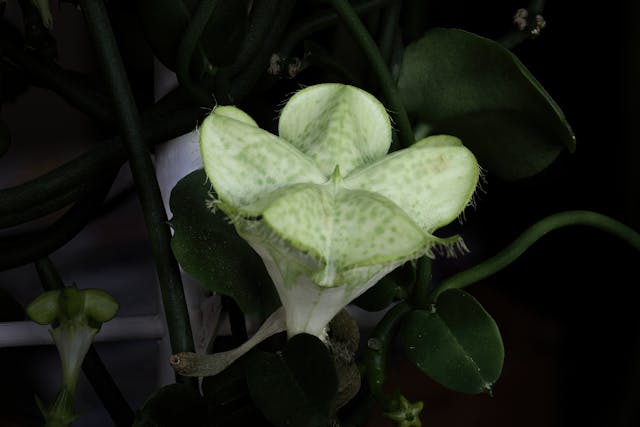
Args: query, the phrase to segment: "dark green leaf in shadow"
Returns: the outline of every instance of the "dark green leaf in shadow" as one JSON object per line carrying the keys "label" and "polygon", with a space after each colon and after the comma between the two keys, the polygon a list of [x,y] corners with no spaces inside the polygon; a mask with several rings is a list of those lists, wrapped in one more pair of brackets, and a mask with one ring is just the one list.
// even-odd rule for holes
{"label": "dark green leaf in shadow", "polygon": [[299,334],[290,339],[281,356],[276,354],[259,351],[254,352],[247,357],[247,379],[251,395],[254,401],[268,420],[278,427],[290,426],[303,427],[324,427],[328,425],[334,408],[334,401],[337,390],[337,378],[334,364],[327,348],[318,338],[305,334]]}
{"label": "dark green leaf in shadow", "polygon": [[405,105],[410,114],[429,126],[431,134],[443,133],[458,136],[477,156],[481,165],[503,179],[519,179],[538,173],[554,161],[565,146],[572,152],[575,148],[575,137],[562,112],[549,95],[515,56],[496,42],[461,30],[436,28],[429,31],[420,39],[407,47],[402,63],[398,85]]}
{"label": "dark green leaf in shadow", "polygon": [[415,266],[413,262],[408,262],[394,270],[384,277],[375,285],[353,301],[353,304],[367,311],[379,311],[385,309],[396,299],[404,299],[408,295],[415,284],[416,276]]}
{"label": "dark green leaf in shadow", "polygon": [[172,384],[164,387],[159,390],[145,402],[142,408],[138,413],[134,422],[133,427],[181,427],[185,426],[196,427],[205,427],[209,425],[207,417],[207,407],[205,402],[198,392],[188,385],[182,384]]}
{"label": "dark green leaf in shadow", "polygon": [[[219,1],[204,31],[192,63],[192,70],[196,76],[212,72],[208,68],[215,66],[229,65],[233,62],[242,42],[247,25],[247,14],[248,6],[247,0]],[[175,70],[177,50],[190,19],[198,4],[198,0],[137,0],[139,15],[145,36],[159,60],[170,69]]]}
{"label": "dark green leaf in shadow", "polygon": [[5,154],[9,147],[10,146],[11,138],[10,130],[9,129],[4,122],[0,118],[0,157]]}
{"label": "dark green leaf in shadow", "polygon": [[225,370],[216,375],[203,378],[202,387],[203,395],[208,404],[216,411],[222,411],[237,404],[249,398],[249,394],[245,378],[245,374],[244,357],[235,362]]}
{"label": "dark green leaf in shadow", "polygon": [[212,199],[211,188],[202,169],[191,173],[178,182],[171,193],[170,206],[174,215],[170,222],[175,231],[171,243],[174,254],[183,269],[210,290],[232,297],[245,313],[257,313],[265,316],[271,313],[279,304],[277,294],[259,257],[237,234],[234,228],[222,212],[212,213],[206,202]]}
{"label": "dark green leaf in shadow", "polygon": [[406,354],[423,372],[442,385],[453,390],[466,393],[474,393],[489,392],[501,373],[504,357],[503,343],[496,323],[484,309],[470,294],[458,289],[452,289],[442,293],[438,299],[434,311],[415,310],[407,315],[402,324],[399,333]]}
{"label": "dark green leaf in shadow", "polygon": [[398,291],[399,285],[391,274],[389,274],[383,278],[375,285],[353,301],[352,304],[353,304],[367,311],[373,312],[382,310],[389,306],[393,302]]}
{"label": "dark green leaf in shadow", "polygon": [[212,425],[223,427],[254,425],[261,426],[269,425],[260,411],[253,402],[249,393],[246,378],[245,356],[239,359],[226,369],[217,375],[203,378],[202,387],[204,398],[209,407]]}

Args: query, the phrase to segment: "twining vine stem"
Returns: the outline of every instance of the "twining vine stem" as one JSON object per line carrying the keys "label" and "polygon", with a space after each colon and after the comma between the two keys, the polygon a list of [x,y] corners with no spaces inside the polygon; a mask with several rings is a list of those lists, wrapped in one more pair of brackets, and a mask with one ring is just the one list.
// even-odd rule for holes
{"label": "twining vine stem", "polygon": [[345,0],[330,0],[333,6],[351,33],[354,38],[363,50],[371,66],[379,81],[382,91],[384,97],[398,131],[400,144],[405,148],[410,146],[415,142],[411,125],[398,91],[387,66],[376,44],[368,31],[349,2]]}
{"label": "twining vine stem", "polygon": [[466,287],[498,272],[514,261],[539,239],[551,231],[566,226],[590,226],[609,233],[628,243],[640,252],[640,234],[624,224],[605,215],[589,211],[565,211],[547,217],[532,225],[501,252],[471,268],[445,279],[431,295],[430,301],[434,301],[443,292],[449,289]]}
{"label": "twining vine stem", "polygon": [[195,12],[188,25],[180,42],[177,55],[177,75],[180,83],[194,98],[198,102],[203,106],[210,107],[214,102],[213,98],[205,89],[192,79],[190,66],[193,55],[196,50],[199,40],[209,20],[218,4],[217,0],[200,1]]}
{"label": "twining vine stem", "polygon": [[150,238],[151,245],[160,284],[171,343],[173,352],[183,352],[194,351],[194,345],[179,268],[170,246],[170,232],[152,161],[143,134],[139,115],[108,16],[106,8],[102,0],[81,0],[81,5],[109,88],[115,105],[117,120],[130,163],[132,173],[138,192]]}

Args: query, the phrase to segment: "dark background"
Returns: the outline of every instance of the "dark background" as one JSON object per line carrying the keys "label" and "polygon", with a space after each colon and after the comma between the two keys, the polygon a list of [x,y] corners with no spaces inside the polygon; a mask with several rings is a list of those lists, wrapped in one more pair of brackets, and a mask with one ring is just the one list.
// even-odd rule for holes
{"label": "dark background", "polygon": [[[506,357],[503,375],[496,386],[493,398],[463,396],[416,383],[415,391],[426,396],[424,421],[429,425],[608,426],[640,426],[640,334],[636,295],[638,254],[625,244],[597,230],[577,227],[558,230],[543,238],[508,268],[470,289],[499,323],[505,343]],[[549,169],[534,177],[509,184],[487,175],[486,194],[480,194],[477,210],[467,210],[463,234],[472,251],[464,260],[441,264],[441,275],[496,253],[532,223],[554,212],[573,209],[588,209],[606,214],[640,230],[640,184],[638,164],[640,153],[637,127],[638,101],[638,31],[632,20],[639,15],[635,2],[594,3],[549,1],[543,13],[548,25],[538,39],[521,44],[514,51],[562,108],[578,139],[575,154],[564,153]],[[505,14],[520,6],[517,2],[451,1],[429,11],[433,25],[458,26],[495,39],[504,33]],[[396,377],[396,384],[421,377],[406,365],[403,379]]]}
{"label": "dark background", "polygon": [[[579,227],[559,230],[542,239],[512,266],[469,289],[496,319],[505,340],[506,358],[503,374],[492,396],[467,396],[447,391],[418,373],[398,352],[389,385],[400,387],[411,400],[425,399],[424,424],[434,426],[640,426],[640,326],[636,298],[638,254],[619,240],[593,229]],[[489,174],[477,207],[467,211],[463,234],[472,253],[465,258],[437,263],[436,278],[443,277],[496,253],[534,222],[550,214],[567,209],[588,209],[607,214],[640,231],[640,206],[638,108],[638,8],[634,1],[578,2],[550,0],[543,13],[548,25],[538,39],[523,43],[514,51],[562,108],[577,137],[576,154],[563,153],[549,169],[534,177],[516,182],[503,182]],[[138,204],[132,201],[109,218],[93,225],[53,257],[65,275],[76,280],[82,271],[98,270],[104,282],[125,281],[114,288],[116,295],[133,314],[155,311],[154,274]],[[30,179],[84,151],[105,131],[93,128],[84,116],[44,90],[32,89],[17,102],[3,106],[3,117],[15,136],[12,150],[0,160],[0,183],[5,187]],[[526,6],[526,1],[432,1],[426,16],[431,26],[460,27],[491,38],[498,38],[511,28],[511,17],[517,8]],[[56,29],[62,66],[97,73],[80,14],[67,5],[54,13],[65,18]],[[0,273],[0,288],[10,292],[23,304],[38,294],[38,281],[31,266]],[[140,99],[151,100],[149,57],[143,45],[124,45],[125,54],[139,59],[129,68],[141,91]],[[115,368],[129,385],[124,392],[133,405],[139,405],[154,387],[143,382],[154,376],[135,378],[126,369]],[[125,348],[106,343],[98,348],[115,356],[125,351],[134,356],[125,362],[139,367],[153,357],[153,347]],[[135,16],[118,15],[124,29]],[[109,425],[99,413],[91,425]],[[21,361],[40,357],[25,349]],[[50,376],[57,376],[54,362],[50,363]],[[33,378],[44,372],[32,369]],[[87,406],[100,405],[89,398]],[[12,384],[8,375],[1,383]],[[120,181],[127,185],[126,171]]]}

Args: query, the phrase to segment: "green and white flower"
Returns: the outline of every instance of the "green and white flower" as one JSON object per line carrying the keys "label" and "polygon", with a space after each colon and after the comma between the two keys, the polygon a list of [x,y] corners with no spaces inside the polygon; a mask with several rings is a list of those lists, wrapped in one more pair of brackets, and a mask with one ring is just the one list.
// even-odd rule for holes
{"label": "green and white flower", "polygon": [[240,234],[261,256],[276,287],[284,308],[288,336],[304,332],[321,337],[327,324],[346,305],[399,265],[430,253],[434,246],[458,241],[458,236],[446,239],[434,236],[434,231],[454,220],[471,200],[479,177],[479,167],[473,154],[455,137],[444,135],[426,137],[409,148],[387,155],[391,140],[391,123],[383,105],[371,95],[355,87],[337,84],[321,84],[298,91],[287,103],[280,116],[279,137],[259,128],[251,117],[235,107],[223,106],[214,109],[200,127],[200,144],[205,170],[217,195],[216,206],[227,214]]}
{"label": "green and white flower", "polygon": [[46,292],[40,295],[27,306],[26,313],[35,322],[43,325],[52,324],[50,332],[59,354],[62,367],[62,382],[54,403],[46,407],[38,398],[37,402],[45,419],[44,427],[67,427],[78,418],[74,405],[76,387],[81,367],[85,357],[92,343],[102,324],[112,319],[116,314],[119,308],[118,302],[110,295],[104,291],[97,289],[78,289],[74,283],[72,286]]}

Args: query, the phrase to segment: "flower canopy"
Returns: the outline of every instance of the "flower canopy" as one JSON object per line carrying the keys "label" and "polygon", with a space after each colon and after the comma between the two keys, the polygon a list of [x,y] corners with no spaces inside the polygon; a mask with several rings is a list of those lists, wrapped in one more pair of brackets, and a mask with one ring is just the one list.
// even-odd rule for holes
{"label": "flower canopy", "polygon": [[479,175],[479,167],[473,154],[455,137],[444,135],[427,137],[409,148],[387,155],[391,140],[391,125],[384,106],[371,95],[355,87],[337,84],[321,84],[300,90],[287,102],[280,116],[279,137],[260,129],[252,118],[234,106],[215,107],[200,128],[200,145],[206,173],[218,197],[217,206],[230,217],[238,232],[261,256],[276,287],[285,311],[287,329],[290,336],[303,332],[321,336],[325,327],[338,311],[399,265],[429,253],[435,244],[453,241],[436,237],[432,233],[458,216],[469,202],[475,190]]}

